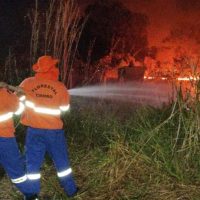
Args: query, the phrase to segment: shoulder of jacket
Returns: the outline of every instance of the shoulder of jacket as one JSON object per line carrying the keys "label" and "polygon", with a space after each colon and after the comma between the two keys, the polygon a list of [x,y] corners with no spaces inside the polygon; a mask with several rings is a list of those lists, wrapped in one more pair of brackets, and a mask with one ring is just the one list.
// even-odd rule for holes
{"label": "shoulder of jacket", "polygon": [[30,82],[34,80],[34,77],[30,77],[25,79],[24,79],[21,84],[27,83]]}
{"label": "shoulder of jacket", "polygon": [[62,89],[67,89],[65,85],[63,85],[65,84],[59,81],[56,82],[56,83],[58,87],[60,87]]}

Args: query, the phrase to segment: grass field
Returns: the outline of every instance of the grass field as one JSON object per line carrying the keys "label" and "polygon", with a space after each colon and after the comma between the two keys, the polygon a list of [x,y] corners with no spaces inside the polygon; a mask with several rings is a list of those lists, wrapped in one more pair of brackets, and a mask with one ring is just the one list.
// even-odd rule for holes
{"label": "grass field", "polygon": [[[200,178],[199,139],[200,135],[199,130],[199,106],[198,102],[186,106],[180,99],[172,105],[157,109],[150,107],[142,107],[129,104],[123,104],[119,102],[77,98],[72,100],[71,112],[64,116],[65,125],[67,140],[69,147],[71,162],[75,178],[80,189],[80,193],[72,199],[81,200],[200,200]],[[47,157],[42,169],[42,182],[41,199],[58,200],[67,200],[62,190],[59,185],[54,168],[50,159]],[[0,200],[21,199],[21,195],[13,188],[5,175],[2,175],[0,181]],[[16,134],[22,148],[26,130],[22,126],[18,126]]]}

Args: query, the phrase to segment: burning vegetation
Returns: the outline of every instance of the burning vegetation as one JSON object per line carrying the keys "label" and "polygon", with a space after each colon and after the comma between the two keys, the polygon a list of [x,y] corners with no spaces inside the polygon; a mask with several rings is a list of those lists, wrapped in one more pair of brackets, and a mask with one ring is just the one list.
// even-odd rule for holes
{"label": "burning vegetation", "polygon": [[[0,1],[0,24],[1,30],[8,30],[9,35],[3,31],[0,34],[0,42],[2,46],[0,53],[0,79],[17,86],[26,77],[31,76],[31,66],[39,56],[45,54],[50,54],[60,60],[59,67],[61,74],[60,78],[68,87],[72,98],[71,113],[62,117],[66,124],[65,129],[69,138],[68,142],[71,154],[75,177],[80,187],[80,192],[74,199],[84,200],[88,199],[97,200],[156,200],[199,199],[200,193],[200,164],[199,160],[200,154],[200,128],[199,124],[200,106],[199,101],[200,87],[199,80],[200,30],[199,1],[193,0],[169,0],[168,2],[157,0],[142,1],[134,0],[107,0],[87,1],[84,10],[80,10],[79,5],[74,0],[64,0],[60,1],[52,0],[45,1],[36,0],[34,5],[32,0],[23,0],[21,5],[18,0],[9,6],[5,1]],[[52,174],[54,170],[52,164],[47,156],[47,162],[42,169],[43,176],[41,197],[45,199],[65,200],[63,191],[58,185],[58,181]],[[0,199],[20,199],[21,195],[12,188],[3,171],[1,169],[0,190]],[[15,120],[17,137],[22,151],[24,142],[24,127],[18,124],[19,120],[16,116]],[[169,101],[168,92],[173,93],[171,87],[175,88],[175,94]],[[121,84],[121,83],[137,80],[137,83]],[[14,17],[6,13],[12,9]],[[12,20],[12,27],[5,22]],[[83,86],[96,84],[103,83],[98,86]],[[141,98],[145,98],[145,103],[141,103]],[[83,0],[78,1],[83,6]],[[29,2],[30,6],[24,6]],[[162,96],[157,96],[157,92]]]}

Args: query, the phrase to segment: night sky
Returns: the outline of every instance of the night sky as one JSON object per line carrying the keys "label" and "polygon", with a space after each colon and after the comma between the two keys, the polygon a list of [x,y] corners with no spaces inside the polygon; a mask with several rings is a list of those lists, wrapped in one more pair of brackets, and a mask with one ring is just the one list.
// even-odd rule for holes
{"label": "night sky", "polygon": [[[5,58],[8,54],[8,50],[11,49],[15,49],[15,51],[19,54],[23,52],[25,46],[28,46],[30,42],[31,28],[30,21],[28,17],[28,14],[34,6],[36,1],[32,0],[0,0],[0,47],[1,45],[0,52],[0,61],[4,60]],[[40,0],[40,5],[43,6],[48,2],[44,0]]]}
{"label": "night sky", "polygon": [[2,40],[9,45],[13,41],[9,40],[9,38],[17,39],[17,37],[20,37],[22,28],[28,21],[26,18],[27,12],[30,8],[33,1],[31,0],[19,0],[21,1],[13,0],[0,0],[0,37],[1,35],[0,39]]}

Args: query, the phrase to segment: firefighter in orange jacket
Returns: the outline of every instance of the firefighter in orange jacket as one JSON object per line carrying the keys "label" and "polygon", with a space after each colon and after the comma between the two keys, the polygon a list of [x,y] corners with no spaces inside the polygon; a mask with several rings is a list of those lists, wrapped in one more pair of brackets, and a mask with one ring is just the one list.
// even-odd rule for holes
{"label": "firefighter in orange jacket", "polygon": [[[11,180],[21,192],[25,195],[25,199],[26,199],[32,196],[30,188],[28,184],[27,177],[25,173],[24,165],[23,162],[14,134],[15,130],[13,121],[12,119],[13,115],[18,115],[22,113],[24,109],[23,103],[19,101],[19,100],[16,95],[11,92],[7,89],[7,84],[2,82],[0,82],[0,165],[2,165]],[[23,96],[22,99],[20,100],[23,100]]]}
{"label": "firefighter in orange jacket", "polygon": [[56,65],[59,61],[49,56],[43,56],[38,59],[37,63],[32,66],[36,76],[25,79],[19,86],[26,92],[25,111],[21,119],[21,123],[28,127],[26,139],[26,153],[27,175],[28,179],[32,185],[32,192],[38,195],[40,191],[40,168],[44,159],[44,156],[46,152],[50,155],[54,162],[61,185],[66,193],[68,197],[74,196],[78,190],[73,178],[68,156],[66,140],[64,135],[63,124],[62,120],[60,118],[61,113],[69,110],[69,94],[64,84],[58,81],[59,71]]}

